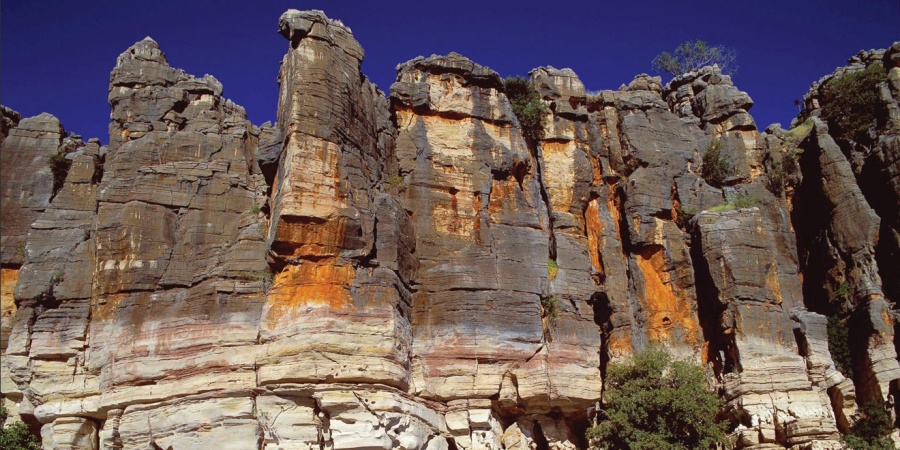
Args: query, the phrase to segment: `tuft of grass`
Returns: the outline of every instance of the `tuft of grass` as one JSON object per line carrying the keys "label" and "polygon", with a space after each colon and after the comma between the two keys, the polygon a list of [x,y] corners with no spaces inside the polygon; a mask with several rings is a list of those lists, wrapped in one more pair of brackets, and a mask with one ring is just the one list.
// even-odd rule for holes
{"label": "tuft of grass", "polygon": [[785,131],[785,134],[789,139],[797,141],[801,140],[807,136],[808,136],[813,126],[814,120],[813,118],[808,118],[808,119],[794,127],[789,130]]}
{"label": "tuft of grass", "polygon": [[258,205],[254,205],[249,209],[250,213],[254,214],[258,214],[261,210],[260,206]]}
{"label": "tuft of grass", "polygon": [[558,265],[556,261],[551,259],[548,259],[548,280],[551,281],[555,279],[558,274],[559,269]]}
{"label": "tuft of grass", "polygon": [[559,315],[559,299],[555,296],[550,297],[541,299],[542,317],[546,317],[552,324],[556,320]]}
{"label": "tuft of grass", "polygon": [[746,194],[740,194],[729,198],[727,203],[710,208],[708,211],[716,213],[733,210],[752,207],[759,205],[759,200],[754,196]]}
{"label": "tuft of grass", "polygon": [[398,192],[402,191],[406,189],[406,183],[404,178],[398,174],[395,174],[390,176],[384,181],[384,185],[387,190],[391,192]]}
{"label": "tuft of grass", "polygon": [[251,282],[257,282],[261,284],[265,292],[269,291],[273,284],[273,275],[270,271],[262,270],[260,271],[237,271],[233,276],[238,279]]}
{"label": "tuft of grass", "polygon": [[64,281],[64,273],[60,270],[58,270],[53,272],[49,281],[50,281],[51,285],[57,285]]}

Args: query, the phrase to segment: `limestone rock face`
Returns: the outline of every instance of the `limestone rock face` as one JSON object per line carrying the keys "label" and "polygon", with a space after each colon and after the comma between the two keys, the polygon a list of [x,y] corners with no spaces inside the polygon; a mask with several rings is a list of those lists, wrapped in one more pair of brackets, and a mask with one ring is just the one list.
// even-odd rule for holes
{"label": "limestone rock face", "polygon": [[[890,69],[879,88],[879,113],[868,144],[836,141],[819,118],[792,132],[771,127],[761,135],[748,111],[753,101],[714,66],[694,71],[666,83],[643,73],[617,91],[588,92],[573,70],[541,67],[530,72],[530,82],[548,109],[540,140],[527,141],[499,74],[456,53],[419,57],[399,65],[388,96],[377,89],[359,70],[365,52],[346,26],[319,11],[288,10],[279,20],[279,32],[290,42],[278,76],[281,91],[275,124],[252,125],[210,74],[197,78],[171,66],[157,44],[148,37],[122,52],[110,77],[110,145],[68,134],[49,113],[28,119],[0,107],[0,150],[3,160],[0,289],[0,389],[5,407],[31,425],[39,425],[46,449],[568,449],[585,448],[584,432],[602,406],[602,377],[606,366],[654,344],[704,365],[711,387],[723,396],[738,448],[836,449],[856,418],[857,402],[891,399],[900,381],[894,338],[898,231],[896,165],[900,45],[855,57],[849,67],[819,81],[806,99],[811,116],[822,106],[821,88],[832,79],[879,62]],[[709,182],[701,177],[704,153],[717,148],[735,167],[727,179]],[[842,323],[850,328],[851,361],[837,361],[828,336]]]}

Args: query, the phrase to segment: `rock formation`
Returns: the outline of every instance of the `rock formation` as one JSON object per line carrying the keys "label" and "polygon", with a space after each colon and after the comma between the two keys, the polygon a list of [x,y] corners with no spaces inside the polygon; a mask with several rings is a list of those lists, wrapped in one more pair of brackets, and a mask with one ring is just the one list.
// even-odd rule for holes
{"label": "rock formation", "polygon": [[[571,69],[536,68],[529,77],[549,111],[542,139],[527,140],[497,73],[458,54],[415,58],[398,66],[396,81],[386,96],[359,72],[364,52],[347,27],[317,11],[287,11],[278,26],[290,45],[281,65],[276,123],[255,127],[210,74],[199,79],[169,66],[157,43],[147,37],[120,54],[110,78],[110,145],[69,134],[48,114],[26,119],[2,107],[2,379],[3,405],[39,429],[46,449],[480,449],[585,448],[584,432],[594,419],[607,364],[654,344],[705,365],[711,385],[722,395],[738,448],[839,448],[840,433],[848,431],[859,401],[888,401],[900,382],[894,338],[898,243],[900,43],[885,52],[864,53],[832,78],[878,62],[890,68],[871,145],[838,145],[821,119],[811,119],[808,136],[774,127],[761,134],[748,111],[753,101],[714,66],[692,71],[663,86],[660,79],[641,74],[621,90],[589,95]],[[851,328],[855,374],[851,379],[837,369],[829,349],[827,315],[844,318]],[[735,166],[726,179],[710,183],[701,175],[704,156],[714,148]],[[845,305],[834,310],[820,299],[844,282],[852,288]],[[817,116],[818,92],[831,78],[825,77],[807,95],[808,115]],[[798,157],[798,170],[783,177],[789,159]]]}

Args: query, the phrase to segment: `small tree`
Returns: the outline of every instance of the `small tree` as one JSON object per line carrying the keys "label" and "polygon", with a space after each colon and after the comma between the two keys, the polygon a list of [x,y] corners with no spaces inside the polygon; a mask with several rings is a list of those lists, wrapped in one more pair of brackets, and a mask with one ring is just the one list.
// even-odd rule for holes
{"label": "small tree", "polygon": [[505,83],[506,94],[511,104],[512,109],[518,120],[525,138],[531,146],[539,140],[543,138],[548,109],[543,103],[540,95],[526,78],[519,76],[506,78]]}
{"label": "small tree", "polygon": [[697,364],[688,361],[674,360],[669,352],[663,349],[652,347],[634,355],[624,362],[610,364],[607,371],[604,401],[606,409],[600,412],[600,424],[588,429],[587,436],[592,445],[612,450],[626,449],[683,450],[699,450],[713,448],[718,442],[727,442],[726,424],[715,420],[723,402],[713,393],[709,391],[703,371]]}
{"label": "small tree", "polygon": [[7,427],[5,424],[9,414],[5,408],[0,407],[0,449],[9,450],[40,450],[41,446],[36,437],[29,431],[27,426],[21,422],[14,423]]}
{"label": "small tree", "polygon": [[888,411],[877,401],[872,401],[865,404],[857,414],[857,418],[849,433],[845,438],[845,443],[853,450],[891,450],[895,448],[890,438],[887,437],[892,431],[891,417]]}
{"label": "small tree", "polygon": [[677,47],[673,54],[668,52],[662,52],[653,59],[652,66],[657,72],[677,76],[701,67],[710,65],[717,64],[724,74],[733,74],[737,72],[736,53],[734,49],[720,45],[716,46],[711,46],[705,41],[697,39],[684,42]]}
{"label": "small tree", "polygon": [[722,154],[722,143],[717,139],[713,139],[702,156],[701,175],[704,180],[711,185],[717,187],[721,187],[727,178],[733,176],[735,172],[735,168],[730,158],[726,155]]}

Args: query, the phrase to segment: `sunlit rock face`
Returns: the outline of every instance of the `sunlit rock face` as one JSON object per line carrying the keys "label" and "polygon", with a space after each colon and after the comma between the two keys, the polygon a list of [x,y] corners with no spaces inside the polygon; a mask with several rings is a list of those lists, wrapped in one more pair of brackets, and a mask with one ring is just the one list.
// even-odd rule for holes
{"label": "sunlit rock face", "polygon": [[[499,74],[458,54],[415,58],[400,65],[389,94],[381,93],[359,70],[364,54],[349,28],[317,11],[288,10],[279,20],[279,32],[290,42],[278,76],[277,123],[254,127],[213,76],[195,77],[171,66],[153,39],[140,40],[120,55],[110,77],[110,145],[68,134],[49,113],[28,119],[0,107],[3,229],[0,297],[3,403],[13,416],[41,429],[44,449],[565,449],[586,448],[584,432],[595,417],[607,366],[654,344],[705,366],[711,387],[723,396],[738,448],[835,448],[853,422],[858,402],[889,399],[900,379],[894,344],[896,205],[874,193],[895,196],[900,43],[882,52],[866,52],[815,85],[806,99],[811,116],[823,106],[822,85],[878,61],[888,68],[870,146],[863,148],[835,139],[824,121],[813,119],[806,134],[771,128],[761,135],[748,111],[753,101],[713,66],[662,82],[643,74],[617,91],[588,92],[572,69],[536,68],[528,78],[548,110],[540,139],[527,141]],[[848,318],[854,379],[837,370],[829,349],[828,316]],[[735,168],[714,186],[701,177],[703,155],[717,147]],[[838,307],[822,299],[842,282],[850,292]],[[797,169],[777,184],[781,162],[797,158]]]}

